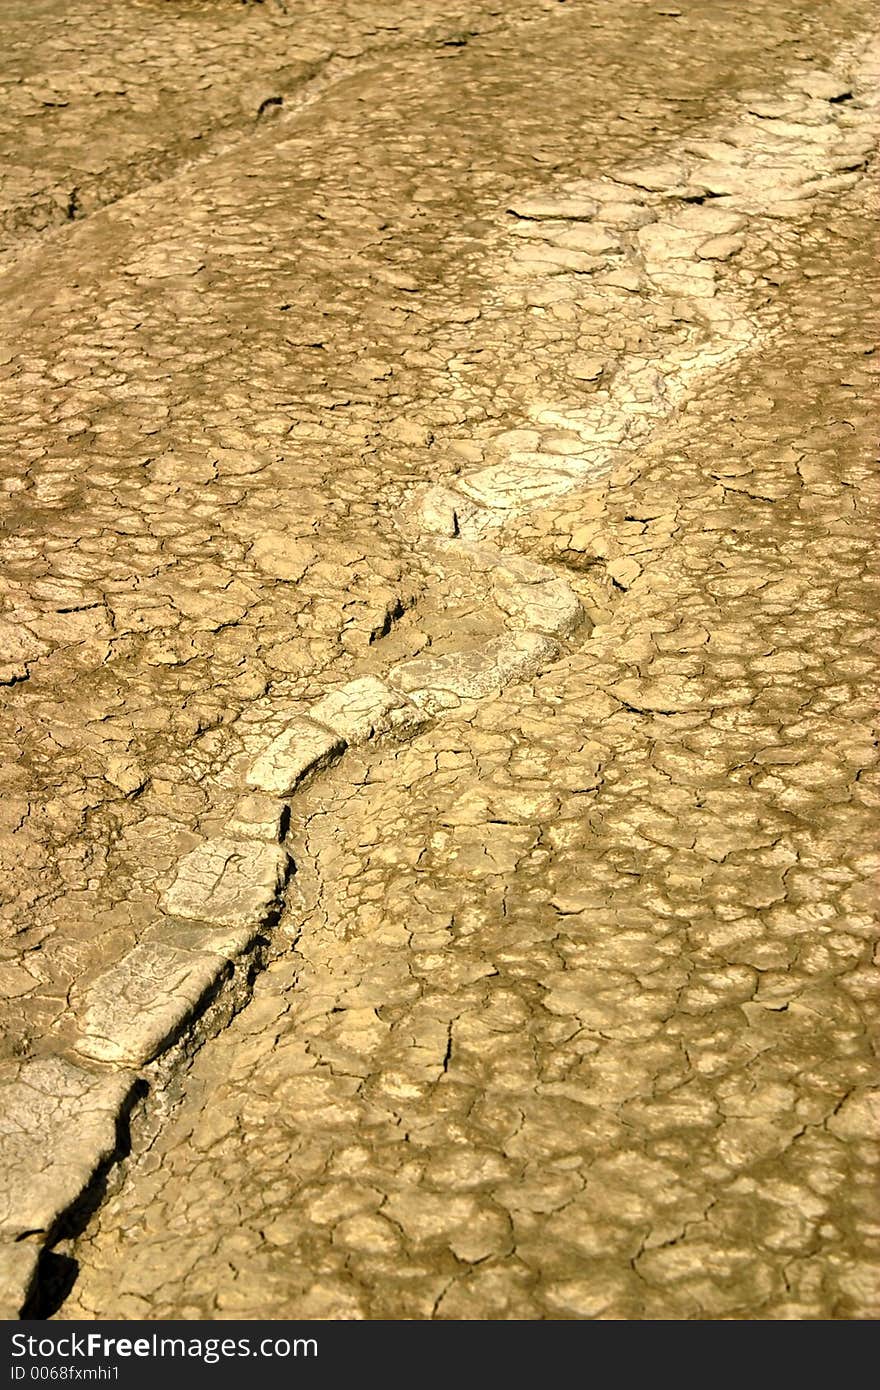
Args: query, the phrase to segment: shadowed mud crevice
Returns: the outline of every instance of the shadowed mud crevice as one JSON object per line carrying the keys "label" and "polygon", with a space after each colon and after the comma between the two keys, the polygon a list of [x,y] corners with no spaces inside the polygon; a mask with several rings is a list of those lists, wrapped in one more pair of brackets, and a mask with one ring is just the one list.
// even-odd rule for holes
{"label": "shadowed mud crevice", "polygon": [[[0,227],[7,235],[1,251],[0,272],[21,255],[34,249],[41,240],[74,221],[80,222],[147,188],[157,186],[229,150],[234,143],[246,143],[255,125],[264,128],[268,114],[286,106],[286,114],[314,98],[313,85],[321,89],[324,72],[340,65],[331,52],[321,62],[311,65],[302,75],[297,85],[285,96],[271,96],[263,99],[249,121],[230,114],[212,130],[200,133],[196,151],[188,141],[188,147],[169,145],[158,155],[152,155],[122,167],[115,165],[103,174],[81,180],[70,192],[65,203],[59,203],[50,188],[44,191],[42,199],[44,225],[34,233],[27,220],[28,209],[10,208],[0,215]],[[343,64],[343,76],[349,67]]]}
{"label": "shadowed mud crevice", "polygon": [[79,1269],[78,1262],[64,1249],[56,1248],[71,1242],[84,1231],[94,1213],[104,1201],[111,1172],[131,1153],[131,1122],[134,1111],[146,1102],[150,1089],[145,1081],[139,1080],[134,1085],[116,1121],[116,1146],[98,1168],[88,1186],[71,1206],[61,1213],[45,1237],[33,1280],[20,1314],[24,1320],[44,1320],[50,1318],[64,1302],[74,1285]]}

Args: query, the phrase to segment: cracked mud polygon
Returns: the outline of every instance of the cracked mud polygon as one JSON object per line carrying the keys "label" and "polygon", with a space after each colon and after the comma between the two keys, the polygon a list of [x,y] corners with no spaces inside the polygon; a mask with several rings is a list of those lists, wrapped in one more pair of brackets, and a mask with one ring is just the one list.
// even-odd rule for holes
{"label": "cracked mud polygon", "polygon": [[12,0],[4,8],[1,211],[0,766],[0,1287],[3,1316],[66,1319],[864,1320],[880,1312],[876,1162],[877,570],[879,31],[867,2],[548,0],[320,4],[320,0]]}

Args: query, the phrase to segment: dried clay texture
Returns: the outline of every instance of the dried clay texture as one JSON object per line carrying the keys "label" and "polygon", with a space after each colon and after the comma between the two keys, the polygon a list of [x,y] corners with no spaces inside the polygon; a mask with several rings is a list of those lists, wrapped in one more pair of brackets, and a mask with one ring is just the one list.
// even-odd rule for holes
{"label": "dried clay texture", "polygon": [[[56,1317],[848,1319],[876,1316],[876,1080],[870,1046],[875,578],[870,565],[879,288],[873,256],[878,50],[867,5],[696,5],[683,15],[638,5],[476,4],[451,20],[438,6],[310,5],[262,5],[76,6],[62,30],[52,3],[14,15],[8,131],[18,163],[2,206],[7,239],[0,414],[6,450],[0,591],[2,956],[0,1286],[8,1316],[58,1306],[42,1244],[76,1260],[80,1276]],[[85,1229],[57,1221],[115,1158],[133,1105],[133,1148]]]}

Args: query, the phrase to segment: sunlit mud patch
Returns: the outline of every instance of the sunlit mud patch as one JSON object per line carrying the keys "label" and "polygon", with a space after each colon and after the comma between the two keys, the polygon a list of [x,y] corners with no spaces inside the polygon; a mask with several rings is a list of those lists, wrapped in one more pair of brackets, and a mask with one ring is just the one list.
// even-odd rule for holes
{"label": "sunlit mud patch", "polygon": [[[808,70],[792,74],[779,93],[744,96],[738,118],[685,141],[682,154],[613,170],[601,178],[569,181],[552,191],[511,199],[507,212],[513,248],[492,275],[498,285],[498,312],[528,313],[538,325],[529,336],[536,354],[535,395],[520,426],[495,437],[486,448],[484,465],[464,471],[452,486],[427,490],[421,507],[425,528],[447,534],[479,536],[505,523],[515,512],[538,507],[604,478],[621,452],[639,448],[658,423],[681,407],[693,386],[759,342],[767,330],[756,302],[754,273],[737,271],[739,254],[765,246],[781,225],[806,223],[820,200],[856,185],[876,139],[876,42],[853,57],[851,75]],[[549,354],[541,340],[555,344]]]}

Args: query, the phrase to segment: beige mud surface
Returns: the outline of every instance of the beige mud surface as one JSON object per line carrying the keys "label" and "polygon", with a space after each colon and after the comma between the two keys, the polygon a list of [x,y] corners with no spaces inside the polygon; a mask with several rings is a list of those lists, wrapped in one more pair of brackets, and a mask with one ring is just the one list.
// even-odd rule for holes
{"label": "beige mud surface", "polygon": [[[3,193],[2,538],[3,817],[1,1255],[5,1305],[62,1317],[195,1318],[859,1319],[877,1316],[877,1075],[871,1044],[876,846],[876,419],[880,288],[876,268],[877,46],[869,6],[586,4],[344,6],[185,4],[133,6],[23,6],[5,68],[17,100],[4,117],[17,163]],[[135,1102],[131,1150],[93,1216],[57,1221],[117,1151],[116,1118]]]}

